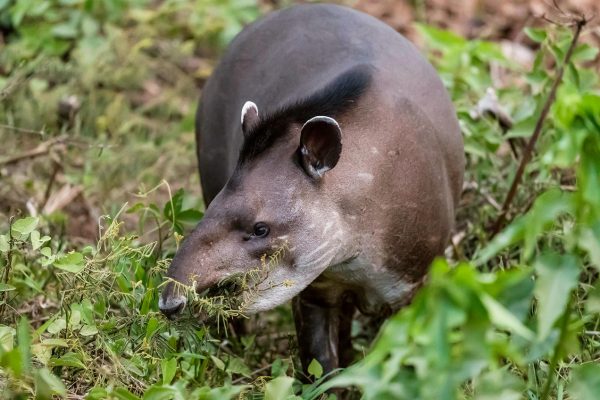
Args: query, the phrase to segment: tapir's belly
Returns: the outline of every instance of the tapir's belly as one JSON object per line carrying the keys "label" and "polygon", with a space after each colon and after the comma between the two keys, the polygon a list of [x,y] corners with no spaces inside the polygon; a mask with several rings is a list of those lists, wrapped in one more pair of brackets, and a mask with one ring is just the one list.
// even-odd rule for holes
{"label": "tapir's belly", "polygon": [[339,292],[342,287],[353,293],[358,309],[365,315],[379,315],[386,310],[394,311],[398,309],[409,300],[417,287],[419,283],[410,283],[403,280],[396,274],[383,266],[375,266],[360,256],[349,261],[329,267],[319,278],[317,285],[325,290],[335,287],[335,291]]}

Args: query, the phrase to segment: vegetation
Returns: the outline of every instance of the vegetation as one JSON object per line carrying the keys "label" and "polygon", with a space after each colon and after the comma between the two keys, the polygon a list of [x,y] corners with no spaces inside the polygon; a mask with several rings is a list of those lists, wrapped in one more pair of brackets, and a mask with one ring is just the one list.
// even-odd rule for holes
{"label": "vegetation", "polygon": [[[548,24],[544,29],[527,28],[525,33],[539,48],[528,68],[506,57],[496,43],[465,39],[426,25],[418,26],[422,40],[457,106],[469,162],[456,233],[446,259],[434,262],[426,285],[411,304],[389,320],[371,347],[367,325],[355,324],[357,363],[332,377],[325,377],[318,363],[311,364],[312,385],[299,382],[291,313],[287,306],[251,319],[250,335],[229,335],[223,318],[232,313],[226,298],[200,307],[219,323],[202,324],[193,312],[177,322],[165,320],[156,309],[164,271],[183,236],[202,216],[194,159],[193,125],[197,88],[209,75],[219,50],[248,22],[264,12],[254,1],[178,0],[161,1],[83,0],[0,0],[0,28],[5,42],[0,53],[0,265],[0,398],[224,399],[333,399],[332,387],[357,387],[366,399],[596,399],[600,389],[600,284],[600,87],[597,73],[588,63],[597,57],[598,49],[579,43],[567,58],[575,28]],[[498,234],[491,235],[529,139],[557,79],[560,85],[533,151]]]}

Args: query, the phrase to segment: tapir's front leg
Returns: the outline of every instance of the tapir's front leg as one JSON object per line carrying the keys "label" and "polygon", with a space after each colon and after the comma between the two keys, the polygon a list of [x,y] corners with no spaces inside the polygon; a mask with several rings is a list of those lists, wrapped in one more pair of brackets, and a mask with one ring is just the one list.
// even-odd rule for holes
{"label": "tapir's front leg", "polygon": [[305,374],[309,365],[314,358],[322,365],[325,374],[337,368],[346,366],[352,360],[352,353],[350,337],[352,319],[354,307],[346,302],[333,305],[316,304],[306,290],[293,299],[293,311],[299,347],[300,358]]}

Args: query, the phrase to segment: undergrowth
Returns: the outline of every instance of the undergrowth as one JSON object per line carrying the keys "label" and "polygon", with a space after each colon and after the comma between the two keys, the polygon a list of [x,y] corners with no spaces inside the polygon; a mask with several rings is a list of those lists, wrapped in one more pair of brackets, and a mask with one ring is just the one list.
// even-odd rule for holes
{"label": "undergrowth", "polygon": [[549,25],[524,31],[535,48],[528,65],[508,58],[497,43],[468,39],[422,24],[419,33],[456,106],[465,142],[467,169],[457,227],[445,260],[435,260],[427,282],[411,304],[390,319],[371,348],[362,323],[354,323],[356,364],[328,378],[316,362],[309,369],[314,384],[300,383],[289,306],[249,319],[249,334],[228,333],[230,317],[244,318],[244,300],[276,264],[285,248],[265,257],[251,272],[221,282],[221,295],[208,297],[182,286],[191,304],[178,321],[169,321],[158,312],[157,301],[167,267],[183,236],[203,217],[194,164],[193,115],[198,90],[212,68],[216,54],[244,24],[262,12],[254,2],[173,1],[61,1],[0,1],[0,29],[6,43],[0,53],[0,214],[0,395],[4,398],[226,399],[324,399],[331,387],[357,387],[365,399],[596,399],[600,389],[600,291],[597,280],[600,267],[600,91],[597,72],[587,64],[598,56],[598,49],[582,43],[575,48],[516,196],[507,214],[507,226],[492,238],[491,232],[520,160],[573,37],[572,28]]}

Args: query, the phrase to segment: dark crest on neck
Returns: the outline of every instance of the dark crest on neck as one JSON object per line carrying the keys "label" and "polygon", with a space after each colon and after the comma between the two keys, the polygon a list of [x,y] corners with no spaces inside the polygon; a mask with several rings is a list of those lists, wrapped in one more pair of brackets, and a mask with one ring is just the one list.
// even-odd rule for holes
{"label": "dark crest on neck", "polygon": [[270,147],[287,132],[290,124],[297,123],[302,124],[312,117],[319,115],[334,117],[344,112],[364,93],[371,83],[373,68],[368,65],[357,65],[345,71],[322,89],[305,98],[290,104],[280,107],[276,111],[261,118],[257,124],[245,137],[239,156],[238,164],[242,164],[252,159]]}

